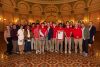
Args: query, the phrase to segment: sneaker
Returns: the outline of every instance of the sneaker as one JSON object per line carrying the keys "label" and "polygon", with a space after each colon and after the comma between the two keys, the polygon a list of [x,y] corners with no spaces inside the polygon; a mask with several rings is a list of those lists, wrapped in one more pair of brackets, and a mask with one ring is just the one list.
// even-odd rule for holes
{"label": "sneaker", "polygon": [[36,54],[38,54],[38,51],[36,51]]}
{"label": "sneaker", "polygon": [[74,52],[77,53],[77,51]]}
{"label": "sneaker", "polygon": [[71,54],[71,51],[69,49],[69,54]]}
{"label": "sneaker", "polygon": [[82,54],[82,52],[79,53]]}
{"label": "sneaker", "polygon": [[62,50],[61,53],[63,53]]}
{"label": "sneaker", "polygon": [[86,57],[89,55],[86,53],[83,55]]}
{"label": "sneaker", "polygon": [[57,52],[59,51],[54,51]]}
{"label": "sneaker", "polygon": [[67,54],[67,51],[65,51],[65,54]]}

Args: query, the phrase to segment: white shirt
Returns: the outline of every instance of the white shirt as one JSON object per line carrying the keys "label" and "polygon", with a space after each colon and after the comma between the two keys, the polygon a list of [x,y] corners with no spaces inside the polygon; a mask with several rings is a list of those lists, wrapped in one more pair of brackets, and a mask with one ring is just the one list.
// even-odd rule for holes
{"label": "white shirt", "polygon": [[27,29],[28,35],[27,33],[27,37],[31,38],[30,37],[30,30]]}
{"label": "white shirt", "polygon": [[18,34],[18,38],[19,40],[23,40],[24,38],[24,29],[19,29],[17,33]]}

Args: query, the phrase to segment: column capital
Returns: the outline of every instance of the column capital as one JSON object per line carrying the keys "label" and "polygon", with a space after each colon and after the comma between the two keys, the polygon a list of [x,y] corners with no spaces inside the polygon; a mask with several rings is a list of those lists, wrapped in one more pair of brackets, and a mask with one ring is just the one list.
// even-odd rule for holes
{"label": "column capital", "polygon": [[59,15],[61,15],[61,12],[58,12]]}
{"label": "column capital", "polygon": [[71,14],[74,14],[74,10],[71,10]]}
{"label": "column capital", "polygon": [[42,15],[45,15],[45,12],[42,12]]}
{"label": "column capital", "polygon": [[89,11],[89,8],[87,7],[84,8],[85,11]]}
{"label": "column capital", "polygon": [[29,11],[29,14],[32,14],[32,11]]}
{"label": "column capital", "polygon": [[0,5],[1,9],[3,5],[1,2]]}
{"label": "column capital", "polygon": [[18,12],[20,10],[18,8],[14,8],[15,12]]}

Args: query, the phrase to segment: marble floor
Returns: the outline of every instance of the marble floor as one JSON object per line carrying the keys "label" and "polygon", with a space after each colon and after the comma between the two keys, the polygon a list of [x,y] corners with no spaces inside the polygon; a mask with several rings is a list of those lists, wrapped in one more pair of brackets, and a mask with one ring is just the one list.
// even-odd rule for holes
{"label": "marble floor", "polygon": [[0,33],[0,67],[100,67],[100,32],[97,32],[95,41],[94,46],[95,44],[94,48],[95,46],[95,54],[93,56],[83,57],[83,56],[79,54],[75,54],[73,53],[69,55],[70,54],[64,54],[54,53],[46,52],[45,54],[37,55],[36,56],[35,52],[33,52],[30,54],[19,55],[15,54],[8,56],[4,54],[5,50],[6,50],[6,46],[4,41],[3,39],[3,35],[4,34]]}

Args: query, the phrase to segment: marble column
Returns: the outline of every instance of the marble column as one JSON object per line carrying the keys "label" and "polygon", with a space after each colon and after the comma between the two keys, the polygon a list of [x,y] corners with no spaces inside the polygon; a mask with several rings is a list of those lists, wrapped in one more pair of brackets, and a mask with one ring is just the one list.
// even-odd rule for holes
{"label": "marble column", "polygon": [[26,24],[29,24],[34,22],[33,19],[32,11],[30,9],[28,17],[28,22],[30,22]]}
{"label": "marble column", "polygon": [[4,25],[3,18],[3,9],[2,8],[3,4],[1,2],[0,4],[0,31],[1,33],[4,29]]}
{"label": "marble column", "polygon": [[71,21],[73,21],[74,24],[75,18],[74,10],[71,10],[71,17],[70,15],[71,19],[70,17]]}
{"label": "marble column", "polygon": [[84,14],[84,19],[85,23],[88,23],[89,21],[89,11],[88,13],[89,9],[87,6],[86,8],[84,8],[85,13]]}
{"label": "marble column", "polygon": [[17,7],[13,9],[15,10],[14,14],[14,23],[16,24],[20,24],[20,18],[19,13],[19,9]]}

